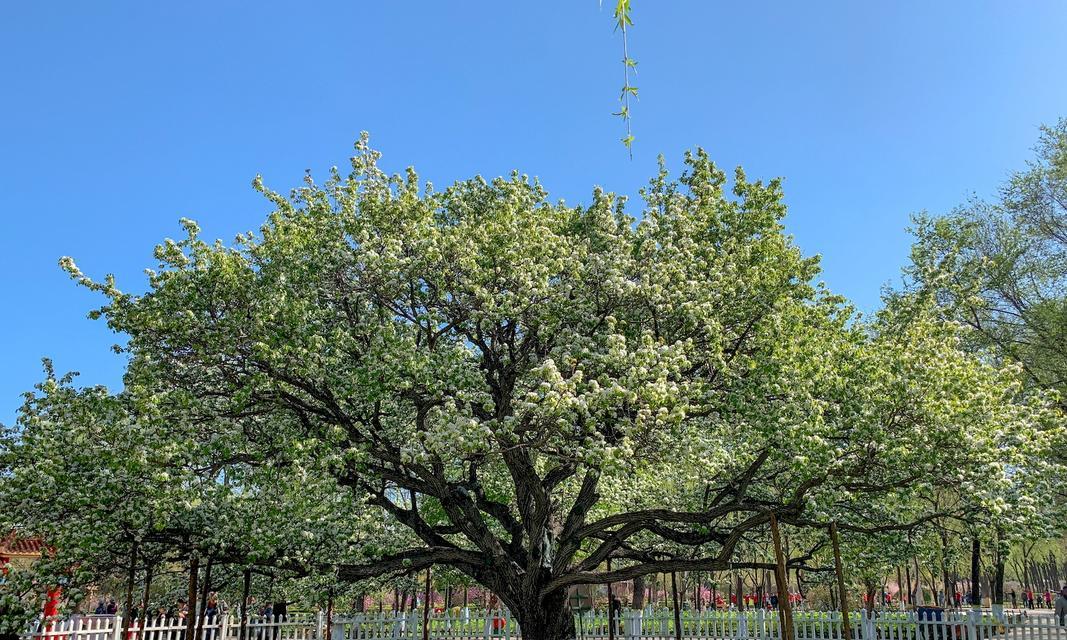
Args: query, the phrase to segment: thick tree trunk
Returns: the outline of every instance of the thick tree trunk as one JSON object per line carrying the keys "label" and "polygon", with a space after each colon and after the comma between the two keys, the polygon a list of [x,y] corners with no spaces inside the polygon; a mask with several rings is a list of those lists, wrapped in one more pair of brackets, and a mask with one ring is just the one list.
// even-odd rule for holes
{"label": "thick tree trunk", "polygon": [[867,600],[865,607],[870,617],[873,613],[877,596],[877,584],[873,582],[867,581],[865,584],[865,593]]}
{"label": "thick tree trunk", "polygon": [[567,590],[561,590],[550,595],[541,602],[531,602],[526,606],[521,606],[512,612],[518,620],[523,640],[573,640],[575,636],[574,618],[567,604]]}
{"label": "thick tree trunk", "polygon": [[639,576],[633,579],[633,591],[631,603],[631,609],[638,611],[643,610],[645,603],[645,576]]}
{"label": "thick tree trunk", "polygon": [[981,542],[976,536],[972,541],[971,572],[971,604],[972,608],[977,608],[981,606],[980,578],[981,556]]}

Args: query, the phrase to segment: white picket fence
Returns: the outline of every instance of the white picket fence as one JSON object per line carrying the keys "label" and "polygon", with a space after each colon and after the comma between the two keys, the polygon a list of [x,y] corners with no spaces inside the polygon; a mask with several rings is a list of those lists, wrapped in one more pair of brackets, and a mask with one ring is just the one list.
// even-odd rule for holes
{"label": "white picket fence", "polygon": [[[840,612],[794,611],[794,640],[1067,640],[1067,628],[1051,615],[1020,612],[997,613],[970,611],[941,613],[941,620],[901,611],[854,612],[850,617],[851,637],[845,638]],[[778,612],[772,611],[681,611],[680,637],[690,640],[781,640]],[[328,640],[421,640],[423,636],[423,616],[421,610],[403,613],[358,614],[333,617]],[[429,616],[429,636],[435,640],[521,640],[521,633],[515,620],[505,611],[478,612],[434,613]],[[80,616],[36,625],[24,635],[23,640],[122,640],[122,619],[117,616]],[[327,640],[325,615],[321,614],[296,614],[277,618],[249,617],[245,640]],[[614,620],[614,636],[620,640],[670,640],[677,637],[673,611],[625,611]],[[185,620],[152,618],[142,629],[139,621],[132,623],[127,640],[186,640]],[[588,612],[575,616],[576,639],[599,640],[609,637],[609,620],[604,612]],[[240,620],[224,616],[204,621],[202,640],[242,640]]]}
{"label": "white picket fence", "polygon": [[[121,616],[109,615],[86,615],[53,621],[39,622],[23,636],[23,640],[121,640],[123,624]],[[247,627],[247,640],[322,640],[320,616],[312,614],[298,614],[276,618],[250,615]],[[149,618],[142,629],[140,619],[131,623],[127,640],[184,640],[186,633],[186,620],[177,618]],[[203,640],[239,640],[241,636],[240,620],[232,617],[220,616],[205,619],[203,625]]]}

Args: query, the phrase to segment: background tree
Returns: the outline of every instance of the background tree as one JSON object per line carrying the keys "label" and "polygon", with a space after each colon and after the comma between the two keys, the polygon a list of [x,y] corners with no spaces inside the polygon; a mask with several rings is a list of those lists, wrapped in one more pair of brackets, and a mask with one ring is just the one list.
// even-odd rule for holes
{"label": "background tree", "polygon": [[935,296],[948,316],[973,328],[971,336],[974,347],[1022,366],[1030,382],[1039,388],[1059,391],[1061,408],[1067,387],[1067,183],[1067,119],[1062,119],[1054,126],[1042,127],[1034,158],[1026,170],[1012,174],[995,203],[976,200],[945,216],[920,215],[915,221],[916,242],[912,250],[912,266],[906,271],[913,289],[925,289]]}

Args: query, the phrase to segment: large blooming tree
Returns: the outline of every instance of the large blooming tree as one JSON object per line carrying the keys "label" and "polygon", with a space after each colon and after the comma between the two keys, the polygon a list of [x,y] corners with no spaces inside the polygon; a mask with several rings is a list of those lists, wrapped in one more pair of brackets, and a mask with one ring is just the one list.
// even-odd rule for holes
{"label": "large blooming tree", "polygon": [[201,241],[196,223],[185,221],[187,237],[159,245],[147,293],[126,294],[110,279],[93,281],[65,259],[72,276],[110,298],[99,314],[129,338],[128,392],[150,400],[154,417],[222,428],[238,437],[227,455],[236,462],[322,468],[391,526],[404,529],[407,548],[366,545],[344,562],[336,557],[282,558],[293,571],[332,570],[340,580],[355,581],[446,565],[491,588],[515,614],[527,639],[572,637],[566,590],[574,585],[621,581],[656,572],[772,567],[736,557],[738,546],[766,534],[772,515],[786,526],[824,529],[831,520],[853,533],[899,531],[941,515],[919,508],[912,495],[948,482],[996,502],[1004,471],[1021,450],[1020,441],[998,437],[1005,416],[1018,436],[1041,432],[1042,406],[1007,416],[998,404],[1018,391],[1013,374],[980,364],[959,350],[952,330],[919,311],[896,323],[870,326],[817,284],[818,259],[805,257],[784,232],[781,184],[749,181],[739,169],[731,182],[701,151],[688,157],[680,180],[660,174],[643,193],[646,204],[639,221],[624,214],[623,201],[598,190],[586,208],[550,203],[543,188],[523,176],[461,182],[437,193],[409,173],[386,175],[363,139],[349,173],[281,195],[255,183],[275,207],[259,234],[240,235],[233,246]]}

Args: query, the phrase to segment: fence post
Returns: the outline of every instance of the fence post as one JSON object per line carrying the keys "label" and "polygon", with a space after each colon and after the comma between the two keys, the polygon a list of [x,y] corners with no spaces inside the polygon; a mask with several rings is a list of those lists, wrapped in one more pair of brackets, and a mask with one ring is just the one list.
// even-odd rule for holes
{"label": "fence post", "polygon": [[968,640],[977,640],[977,619],[980,614],[980,611],[976,609],[972,609],[968,612],[967,623],[967,634]]}
{"label": "fence post", "polygon": [[[112,640],[119,640],[121,639],[122,621],[122,615],[115,615],[112,620],[113,627],[112,630]],[[129,640],[127,639],[122,639],[123,640]]]}
{"label": "fence post", "polygon": [[642,610],[630,611],[631,616],[630,621],[630,638],[634,640],[641,639],[643,632],[643,621],[644,613]]}
{"label": "fence post", "polygon": [[229,615],[216,616],[216,619],[218,623],[218,635],[220,640],[228,640],[227,636],[228,632],[229,622]]}

